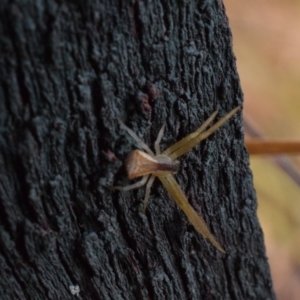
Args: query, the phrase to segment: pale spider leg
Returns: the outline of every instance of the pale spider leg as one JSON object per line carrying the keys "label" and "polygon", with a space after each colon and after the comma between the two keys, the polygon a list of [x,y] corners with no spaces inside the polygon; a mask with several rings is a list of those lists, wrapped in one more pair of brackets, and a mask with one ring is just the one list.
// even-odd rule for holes
{"label": "pale spider leg", "polygon": [[137,144],[149,154],[154,157],[154,154],[150,148],[137,136],[135,132],[128,127],[118,118],[118,121],[122,128],[126,130],[131,137],[137,142]]}
{"label": "pale spider leg", "polygon": [[141,180],[133,184],[125,186],[116,186],[112,188],[114,189],[123,191],[127,191],[141,187],[146,184],[148,179],[150,175],[147,175],[143,176]]}
{"label": "pale spider leg", "polygon": [[235,108],[222,118],[216,123],[207,130],[201,134],[190,140],[180,148],[174,151],[173,153],[169,154],[169,158],[170,157],[174,160],[176,159],[190,150],[195,146],[201,141],[205,139],[219,128],[229,119],[240,109],[240,106],[239,106]]}
{"label": "pale spider leg", "polygon": [[164,187],[175,201],[179,207],[183,210],[189,221],[195,228],[199,233],[210,241],[212,245],[216,247],[220,252],[225,253],[225,251],[216,240],[215,238],[209,230],[205,222],[197,213],[189,203],[187,199],[179,185],[176,181],[172,174],[164,176],[157,176],[162,183]]}
{"label": "pale spider leg", "polygon": [[153,175],[152,174],[146,186],[145,196],[143,204],[143,213],[145,213],[147,205],[148,205],[149,198],[152,185],[155,179],[155,176]]}
{"label": "pale spider leg", "polygon": [[164,149],[163,154],[168,155],[168,156],[172,153],[176,151],[183,146],[192,139],[196,138],[199,134],[203,132],[210,124],[216,116],[218,112],[219,111],[215,111],[197,130],[193,132],[189,135],[183,138],[165,150]]}
{"label": "pale spider leg", "polygon": [[155,144],[155,148],[156,154],[157,155],[161,154],[160,147],[160,143],[163,136],[164,131],[165,127],[165,123],[161,128],[159,132],[156,140],[154,146]]}

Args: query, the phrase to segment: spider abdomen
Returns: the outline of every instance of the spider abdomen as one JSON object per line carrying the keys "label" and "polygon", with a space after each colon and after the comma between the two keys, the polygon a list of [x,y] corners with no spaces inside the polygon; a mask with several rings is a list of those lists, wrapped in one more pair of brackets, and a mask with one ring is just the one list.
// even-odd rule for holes
{"label": "spider abdomen", "polygon": [[171,173],[177,173],[179,165],[177,161],[174,162],[171,158],[165,155],[159,155],[154,157],[146,153],[139,150],[133,150],[128,156],[125,163],[129,179],[131,179],[142,176],[147,175],[152,173],[153,175],[160,176]]}

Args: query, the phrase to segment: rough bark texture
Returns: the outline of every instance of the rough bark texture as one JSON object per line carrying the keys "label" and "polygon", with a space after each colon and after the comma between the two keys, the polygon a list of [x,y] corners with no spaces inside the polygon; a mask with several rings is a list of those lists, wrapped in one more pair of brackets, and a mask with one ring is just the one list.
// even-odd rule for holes
{"label": "rough bark texture", "polygon": [[240,112],[215,134],[181,159],[181,167],[177,177],[190,202],[204,218],[227,254],[223,255],[197,233],[159,183],[155,182],[146,214],[141,213],[144,188],[129,193],[112,191],[111,186],[129,184],[122,162],[127,154],[138,146],[119,126],[115,118],[120,118],[151,146],[162,124],[167,123],[162,145],[165,148],[197,128],[214,110],[218,109],[220,117],[243,101],[233,53],[229,27],[222,1],[166,1],[110,1],[1,0],[0,8],[0,207],[0,299],[75,299],[77,291],[82,299],[274,299],[268,263],[266,257],[262,234],[256,215],[257,205],[246,151],[243,145],[242,119]]}

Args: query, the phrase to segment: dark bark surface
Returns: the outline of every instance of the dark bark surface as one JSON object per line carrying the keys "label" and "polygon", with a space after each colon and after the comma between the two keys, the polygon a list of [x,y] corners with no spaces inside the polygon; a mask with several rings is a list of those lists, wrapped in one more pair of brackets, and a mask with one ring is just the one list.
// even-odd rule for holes
{"label": "dark bark surface", "polygon": [[234,58],[228,21],[221,1],[104,1],[2,0],[0,7],[0,228],[0,299],[75,299],[77,294],[72,289],[78,289],[80,299],[275,299],[261,230],[256,215],[257,205],[247,153],[243,145],[241,111],[215,134],[180,159],[180,170],[176,177],[192,205],[204,218],[217,239],[227,252],[224,256],[195,231],[158,181],[154,184],[146,214],[141,213],[144,188],[129,192],[112,191],[111,186],[129,184],[123,165],[124,157],[138,146],[119,126],[115,118],[120,118],[130,127],[151,147],[162,124],[167,123],[161,146],[165,148],[194,130],[215,110],[222,116],[243,101]]}

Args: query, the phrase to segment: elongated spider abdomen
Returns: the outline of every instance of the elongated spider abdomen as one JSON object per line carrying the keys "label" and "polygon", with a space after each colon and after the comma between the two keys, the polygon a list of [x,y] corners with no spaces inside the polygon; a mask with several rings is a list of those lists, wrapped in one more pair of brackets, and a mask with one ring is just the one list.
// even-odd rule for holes
{"label": "elongated spider abdomen", "polygon": [[177,161],[174,162],[171,158],[165,155],[160,155],[153,157],[146,153],[139,150],[133,150],[128,156],[125,163],[127,172],[129,179],[131,179],[142,176],[147,175],[152,173],[157,176],[161,176],[165,174],[176,173],[178,170],[179,165]]}

